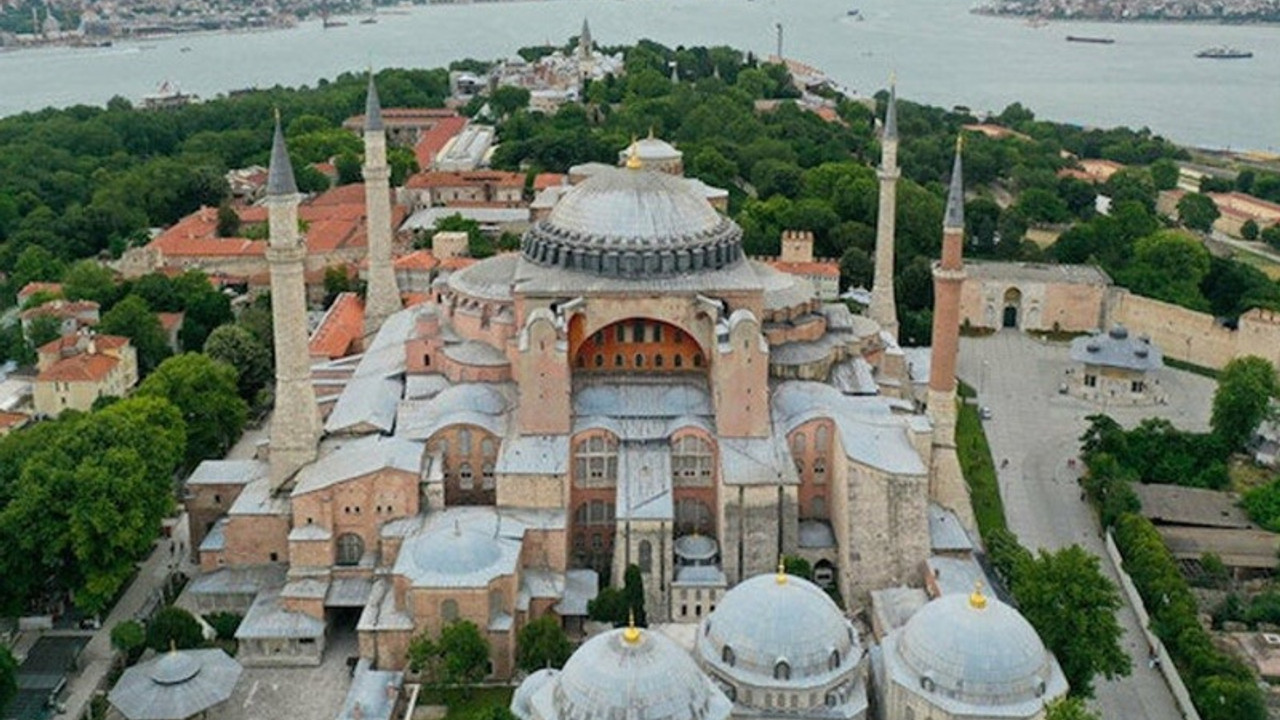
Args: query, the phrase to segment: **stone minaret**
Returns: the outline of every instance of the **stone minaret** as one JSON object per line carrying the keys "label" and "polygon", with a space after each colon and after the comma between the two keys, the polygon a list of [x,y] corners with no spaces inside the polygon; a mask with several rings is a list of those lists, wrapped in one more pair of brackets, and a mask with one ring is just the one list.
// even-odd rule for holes
{"label": "stone minaret", "polygon": [[587,19],[585,17],[578,40],[578,53],[581,59],[585,59],[590,58],[592,51],[592,46],[593,42]]}
{"label": "stone minaret", "polygon": [[973,528],[973,516],[967,488],[959,465],[955,444],[956,408],[956,373],[958,350],[961,288],[966,275],[962,258],[964,231],[964,195],[962,161],[962,139],[958,137],[943,226],[942,258],[933,268],[935,300],[932,333],[931,363],[928,396],[928,413],[933,425],[933,444],[930,494],[932,499],[955,512],[966,526]]}
{"label": "stone minaret", "polygon": [[886,110],[882,139],[882,161],[877,173],[880,185],[874,276],[869,316],[897,340],[898,334],[894,286],[896,186],[900,173],[897,163],[898,137],[896,111],[896,85],[891,81],[890,94]]}
{"label": "stone minaret", "polygon": [[364,132],[365,158],[363,170],[366,206],[368,281],[365,308],[364,335],[368,337],[376,333],[388,317],[402,308],[392,260],[392,239],[389,170],[386,159],[386,134],[373,75],[370,71]]}
{"label": "stone minaret", "polygon": [[306,246],[298,233],[298,206],[300,199],[279,120],[277,116],[265,199],[269,210],[269,243],[266,254],[270,269],[272,312],[276,362],[275,404],[270,432],[269,457],[271,487],[277,491],[304,465],[315,459],[321,427],[314,391],[311,383],[305,298],[304,265]]}

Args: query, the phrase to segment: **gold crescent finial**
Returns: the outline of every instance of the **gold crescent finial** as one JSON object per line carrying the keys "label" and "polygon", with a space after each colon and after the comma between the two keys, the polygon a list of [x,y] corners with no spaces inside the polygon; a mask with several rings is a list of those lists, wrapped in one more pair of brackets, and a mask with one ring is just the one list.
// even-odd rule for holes
{"label": "gold crescent finial", "polygon": [[983,585],[982,580],[976,580],[974,586],[974,588],[970,596],[969,602],[971,607],[978,610],[985,609],[987,605],[987,599],[982,591]]}
{"label": "gold crescent finial", "polygon": [[786,584],[787,580],[787,576],[785,568],[785,559],[781,557],[779,559],[777,571],[776,581],[778,585]]}
{"label": "gold crescent finial", "polygon": [[177,650],[176,645],[176,639],[172,638],[170,640],[170,653],[176,653]]}
{"label": "gold crescent finial", "polygon": [[634,609],[630,609],[628,617],[628,626],[623,633],[623,638],[626,643],[633,645],[639,642],[641,638],[641,631],[635,626],[635,616]]}
{"label": "gold crescent finial", "polygon": [[643,164],[638,153],[638,144],[635,136],[633,136],[628,157],[626,163],[626,167],[633,170],[642,168]]}

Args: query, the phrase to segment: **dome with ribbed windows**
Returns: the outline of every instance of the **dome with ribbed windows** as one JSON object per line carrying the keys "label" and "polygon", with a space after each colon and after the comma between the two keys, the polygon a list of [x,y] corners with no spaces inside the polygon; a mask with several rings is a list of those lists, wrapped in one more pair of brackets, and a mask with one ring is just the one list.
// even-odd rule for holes
{"label": "dome with ribbed windows", "polygon": [[697,639],[695,653],[702,664],[730,677],[763,684],[773,680],[801,680],[833,677],[860,662],[863,652],[852,625],[826,593],[810,581],[788,574],[755,576],[741,583],[725,594],[711,614],[703,620]]}
{"label": "dome with ribbed windows", "polygon": [[522,697],[521,707],[512,709],[524,720],[596,720],[616,718],[641,718],[645,720],[727,720],[732,704],[699,670],[688,653],[660,633],[636,628],[626,628],[610,631],[592,638],[577,650],[558,674],[536,674],[525,681],[538,686],[531,692],[524,692],[523,684],[516,694]]}
{"label": "dome with ribbed windows", "polygon": [[741,228],[720,214],[684,179],[641,167],[603,170],[568,191],[546,218],[537,222],[525,235],[522,245],[523,256],[534,263],[618,278],[652,278],[728,267],[742,260]]}

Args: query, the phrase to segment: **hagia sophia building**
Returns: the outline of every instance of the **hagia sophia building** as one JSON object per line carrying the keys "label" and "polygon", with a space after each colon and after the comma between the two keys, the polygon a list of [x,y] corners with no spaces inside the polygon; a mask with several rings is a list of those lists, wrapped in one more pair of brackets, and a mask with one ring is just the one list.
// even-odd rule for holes
{"label": "hagia sophia building", "polygon": [[[512,707],[522,720],[738,718],[1037,718],[1067,687],[1056,662],[1018,611],[973,587],[985,578],[972,553],[970,505],[955,453],[956,364],[964,223],[961,155],[957,149],[935,278],[933,347],[917,356],[899,347],[892,286],[897,126],[892,96],[883,128],[875,283],[866,315],[820,298],[809,279],[744,256],[741,229],[709,204],[705,186],[682,177],[679,163],[649,165],[635,144],[617,168],[599,168],[567,191],[523,237],[520,250],[481,260],[436,280],[426,301],[404,308],[393,268],[389,176],[381,110],[371,77],[364,127],[368,270],[364,352],[332,361],[309,356],[297,187],[278,122],[267,184],[271,292],[276,358],[275,410],[263,459],[205,462],[188,482],[188,510],[210,521],[198,551],[203,572],[189,587],[199,611],[240,611],[239,658],[246,665],[316,665],[334,632],[355,633],[361,657],[378,669],[403,669],[410,638],[460,619],[475,622],[490,643],[492,678],[515,679],[516,634],[529,621],[549,614],[577,637],[586,629],[587,603],[634,564],[642,575],[650,629],[623,628],[590,637],[561,671],[541,671],[523,680]],[[808,560],[814,582],[780,572],[783,556]]]}

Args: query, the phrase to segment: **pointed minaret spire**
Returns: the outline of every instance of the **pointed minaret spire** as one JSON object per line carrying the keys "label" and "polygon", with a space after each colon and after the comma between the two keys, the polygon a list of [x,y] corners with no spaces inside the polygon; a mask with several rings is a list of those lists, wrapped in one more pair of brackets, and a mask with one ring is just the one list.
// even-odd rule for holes
{"label": "pointed minaret spire", "polygon": [[298,230],[298,207],[300,199],[277,111],[267,188],[269,235],[266,257],[270,271],[272,316],[276,364],[275,402],[270,429],[269,450],[270,481],[273,492],[283,487],[301,467],[314,460],[321,431],[319,413],[311,380],[305,297],[304,269],[307,247]]}
{"label": "pointed minaret spire", "polygon": [[964,235],[962,141],[958,137],[943,228],[941,259],[933,268],[935,301],[933,317],[928,404],[928,413],[933,425],[930,498],[957,513],[967,527],[973,528],[972,508],[960,469],[955,447],[956,405],[956,372],[958,353],[961,290],[966,276],[962,256]]}
{"label": "pointed minaret spire", "polygon": [[368,84],[364,131],[369,132],[382,132],[384,128],[381,106],[377,91],[374,72],[370,69],[368,75]]}
{"label": "pointed minaret spire", "polygon": [[964,230],[964,192],[962,159],[963,135],[957,137],[953,166],[950,182],[944,224],[944,228]]}
{"label": "pointed minaret spire", "polygon": [[267,196],[279,196],[296,195],[298,191],[294,173],[282,130],[280,115],[278,108],[275,112],[275,124],[266,191]]}
{"label": "pointed minaret spire", "polygon": [[369,337],[376,333],[388,317],[403,308],[395,276],[392,254],[391,199],[389,181],[390,172],[386,159],[386,137],[373,72],[370,70],[364,135],[365,159],[363,170],[366,204],[368,279],[366,296],[364,334]]}
{"label": "pointed minaret spire", "polygon": [[588,20],[584,17],[581,31],[578,40],[578,48],[580,56],[588,57],[591,53],[593,42],[588,22]]}
{"label": "pointed minaret spire", "polygon": [[868,310],[868,315],[896,340],[898,336],[898,324],[894,286],[896,199],[896,183],[900,175],[897,160],[898,140],[896,114],[896,86],[891,76],[890,94],[886,109],[882,140],[882,158],[877,174],[880,185],[874,272],[871,303]]}

